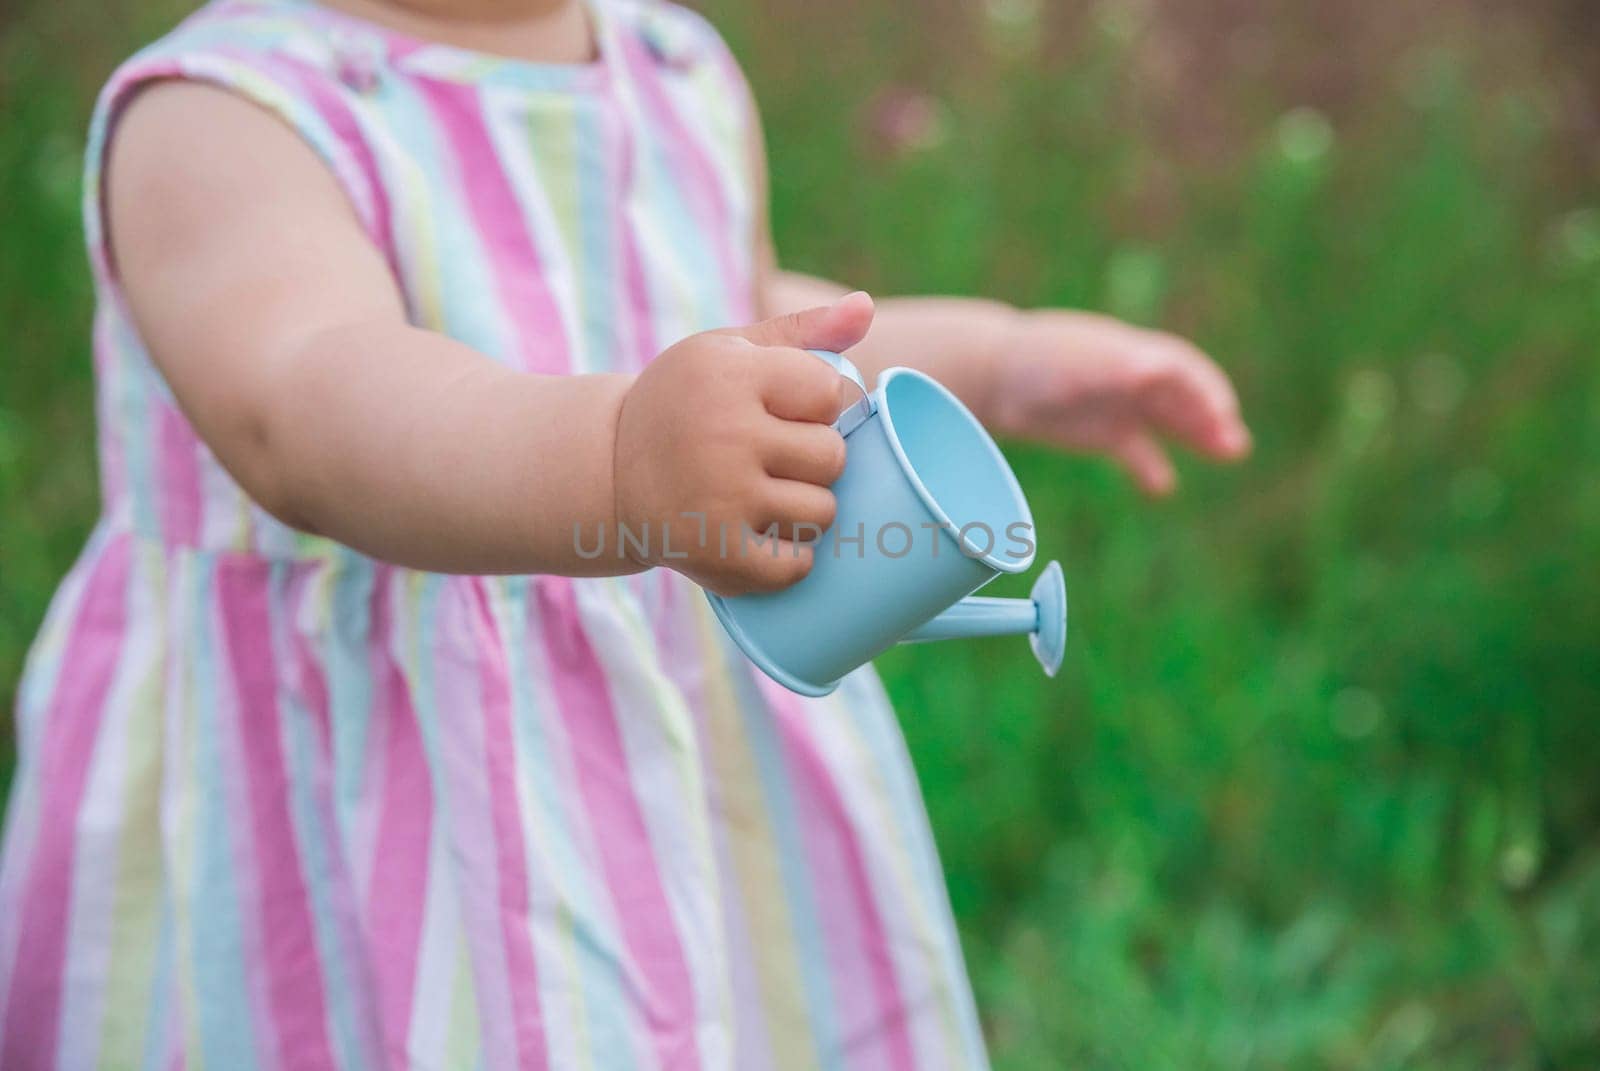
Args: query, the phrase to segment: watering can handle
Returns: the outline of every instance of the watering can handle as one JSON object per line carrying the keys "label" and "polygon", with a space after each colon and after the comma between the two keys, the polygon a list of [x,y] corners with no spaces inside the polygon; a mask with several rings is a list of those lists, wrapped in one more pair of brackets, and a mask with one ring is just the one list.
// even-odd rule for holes
{"label": "watering can handle", "polygon": [[854,364],[840,354],[822,350],[810,350],[812,354],[830,365],[842,376],[850,380],[861,393],[861,398],[842,412],[833,425],[842,437],[847,437],[876,412],[875,404],[861,374]]}

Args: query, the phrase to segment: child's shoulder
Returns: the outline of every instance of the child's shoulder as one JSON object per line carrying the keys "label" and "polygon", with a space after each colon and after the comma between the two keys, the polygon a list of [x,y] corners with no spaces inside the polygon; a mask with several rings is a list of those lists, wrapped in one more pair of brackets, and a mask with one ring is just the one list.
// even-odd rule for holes
{"label": "child's shoulder", "polygon": [[[86,231],[92,249],[104,242],[102,193],[111,140],[137,97],[159,84],[187,81],[221,89],[277,117],[298,135],[322,158],[349,194],[363,222],[375,227],[380,194],[365,162],[366,134],[349,103],[361,92],[356,77],[370,75],[372,50],[355,51],[319,20],[315,5],[284,0],[213,0],[117,66],[101,90],[92,116],[84,162],[84,204]],[[189,132],[194,139],[205,136],[199,131]]]}

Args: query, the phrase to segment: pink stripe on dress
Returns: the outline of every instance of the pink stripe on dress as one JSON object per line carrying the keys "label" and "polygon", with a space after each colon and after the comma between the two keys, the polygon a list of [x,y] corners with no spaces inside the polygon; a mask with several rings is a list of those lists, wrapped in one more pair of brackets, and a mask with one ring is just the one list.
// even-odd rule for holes
{"label": "pink stripe on dress", "polygon": [[171,404],[161,404],[157,412],[162,536],[167,548],[197,546],[201,527],[202,493],[198,453],[199,444],[182,415]]}
{"label": "pink stripe on dress", "polygon": [[[619,329],[632,329],[634,370],[642,370],[661,350],[653,328],[653,313],[636,230],[630,223],[627,198],[615,198],[610,210],[612,231],[616,238],[623,291],[628,315],[618,317]],[[619,178],[618,188],[628,190],[635,186],[637,171],[637,148],[623,118],[608,111],[603,127],[608,138],[613,140]]]}
{"label": "pink stripe on dress", "polygon": [[[487,753],[477,667],[481,654],[473,640],[473,609],[467,587],[482,580],[468,577],[426,577],[413,584],[416,596],[405,601],[407,646],[402,665],[413,648],[429,650],[436,664],[411,677],[440,792],[437,818],[445,843],[436,863],[436,879],[452,882],[455,917],[438,920],[441,926],[454,926],[464,945],[471,974],[480,1061],[485,1068],[510,1071],[518,1066],[518,1042],[513,1004],[510,961],[501,918],[499,869],[502,864],[493,830],[493,803],[486,775]],[[424,1016],[446,1021],[427,1024],[431,1032],[449,1024],[450,1007],[415,1008],[419,1031]],[[433,952],[434,911],[431,904],[423,956]]]}
{"label": "pink stripe on dress", "polygon": [[604,884],[612,896],[629,957],[625,975],[642,1009],[652,1045],[662,1069],[689,1069],[699,1067],[693,987],[639,799],[635,794],[618,722],[621,713],[613,708],[602,668],[583,631],[572,580],[541,575],[535,583],[554,688],[569,738],[580,792],[600,852]]}
{"label": "pink stripe on dress", "polygon": [[275,65],[266,63],[267,69],[276,71],[299,87],[359,172],[370,201],[370,219],[363,221],[374,241],[385,256],[396,279],[400,278],[398,255],[393,236],[393,222],[387,184],[383,180],[379,165],[362,130],[359,118],[334,89],[323,73],[293,61]]}
{"label": "pink stripe on dress", "polygon": [[119,363],[112,315],[104,311],[96,313],[92,330],[93,361],[97,383],[96,422],[100,430],[97,450],[104,507],[108,514],[128,506],[126,447],[115,432],[117,423],[111,410],[113,406],[111,399],[117,396],[120,376],[126,373]]}
{"label": "pink stripe on dress", "polygon": [[517,358],[517,366],[530,373],[567,374],[571,371],[567,343],[558,310],[520,204],[511,187],[486,126],[482,99],[469,87],[424,81],[417,84],[449,142],[457,162],[457,177],[463,187],[481,244],[490,260],[504,311],[513,318],[516,338],[511,340],[513,352],[500,356]]}
{"label": "pink stripe on dress", "polygon": [[67,948],[78,818],[96,742],[123,645],[127,589],[132,567],[132,540],[126,536],[108,541],[93,569],[67,641],[60,683],[43,717],[35,781],[42,787],[33,857],[21,900],[18,943],[0,1048],[0,1069],[26,1071],[54,1067]]}
{"label": "pink stripe on dress", "polygon": [[879,910],[857,830],[833,781],[829,768],[808,738],[807,711],[798,697],[765,680],[761,687],[782,727],[783,748],[802,802],[798,809],[816,880],[814,887],[828,926],[836,979],[864,981],[864,991],[847,995],[837,1012],[840,1025],[863,1025],[861,1037],[843,1037],[845,1046],[859,1048],[861,1039],[871,1039],[872,1048],[859,1050],[860,1067],[909,1071],[916,1066],[907,1020],[907,1010],[895,973],[888,934]]}
{"label": "pink stripe on dress", "polygon": [[[560,318],[520,203],[499,160],[483,114],[483,100],[469,88],[422,81],[418,86],[443,129],[457,161],[457,171],[483,248],[490,261],[515,336],[513,344],[523,370],[555,374],[570,372],[570,361]],[[528,907],[525,871],[519,880],[504,872],[511,865],[526,866],[519,846],[509,842],[520,835],[520,822],[505,809],[518,807],[513,782],[508,796],[502,775],[491,782],[491,811],[497,841],[501,908],[505,911],[507,898],[518,903],[525,920]],[[518,941],[506,949],[508,971],[515,980],[525,970],[528,985],[536,983],[530,948]],[[523,997],[512,994],[518,1049],[522,1051],[529,1026],[524,1008],[535,1008],[536,988]],[[503,739],[509,745],[510,725],[485,722],[485,752],[492,755]],[[572,712],[559,678],[555,687],[565,715]],[[681,981],[687,994],[688,970],[681,968]],[[500,718],[509,718],[509,696],[503,697],[507,710]],[[599,713],[591,703],[578,710]],[[664,911],[666,898],[657,890]],[[591,653],[589,664],[598,672]]]}
{"label": "pink stripe on dress", "polygon": [[[313,723],[319,750],[311,790],[329,873],[328,889],[333,925],[339,945],[333,954],[341,957],[346,974],[344,983],[354,1003],[355,1028],[362,1060],[379,1063],[385,1050],[382,1032],[384,1019],[371,959],[363,953],[362,914],[357,905],[358,888],[341,833],[334,783],[335,756],[331,707],[324,667],[311,640],[291,622],[287,628],[297,691],[303,697]],[[290,585],[289,605],[298,608],[314,595],[317,570],[299,570]]]}
{"label": "pink stripe on dress", "polygon": [[532,943],[528,875],[518,790],[511,699],[505,653],[483,585],[471,583],[480,656],[481,705],[484,725],[484,754],[491,806],[492,831],[498,859],[497,876],[501,927],[505,941],[518,1067],[540,1071],[549,1064],[539,1000],[538,981]]}
{"label": "pink stripe on dress", "polygon": [[224,649],[234,686],[239,740],[245,767],[255,865],[258,936],[267,998],[276,1037],[276,1053],[283,1067],[309,1071],[333,1066],[319,955],[288,799],[289,787],[280,734],[279,679],[273,655],[270,594],[273,566],[257,558],[219,557],[215,571],[215,590],[224,631]]}
{"label": "pink stripe on dress", "polygon": [[381,738],[369,742],[383,749],[380,815],[367,900],[370,950],[375,973],[385,1053],[392,1059],[407,1062],[419,949],[429,887],[434,801],[430,771],[408,685],[393,650],[392,571],[385,568],[377,571],[371,603],[373,626],[371,645],[374,689],[370,724],[381,729]]}
{"label": "pink stripe on dress", "polygon": [[[727,201],[722,178],[713,162],[707,159],[692,133],[677,112],[661,83],[661,65],[642,41],[633,35],[626,35],[621,50],[634,75],[633,83],[641,95],[651,117],[667,134],[662,143],[665,154],[675,162],[682,173],[677,189],[698,209],[703,231],[708,236],[728,235],[732,213]],[[711,242],[722,279],[722,292],[732,297],[750,293],[748,276],[740,272],[728,243],[713,237]],[[747,308],[735,310],[743,314],[752,311]],[[754,243],[754,234],[747,237]]]}

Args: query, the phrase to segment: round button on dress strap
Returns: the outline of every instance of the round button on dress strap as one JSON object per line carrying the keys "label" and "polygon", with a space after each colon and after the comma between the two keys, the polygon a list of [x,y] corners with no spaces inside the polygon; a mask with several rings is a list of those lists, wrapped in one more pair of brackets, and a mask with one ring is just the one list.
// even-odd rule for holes
{"label": "round button on dress strap", "polygon": [[380,88],[382,77],[381,72],[385,53],[381,42],[359,38],[346,34],[338,34],[332,42],[337,77],[346,87],[357,93],[370,94]]}

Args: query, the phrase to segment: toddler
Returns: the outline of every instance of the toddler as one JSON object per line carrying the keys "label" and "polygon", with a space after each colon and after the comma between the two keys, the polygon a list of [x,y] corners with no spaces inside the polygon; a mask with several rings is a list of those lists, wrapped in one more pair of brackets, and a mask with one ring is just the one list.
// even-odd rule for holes
{"label": "toddler", "polygon": [[[19,690],[20,759],[0,864],[0,1068],[288,1069],[983,1068],[985,1052],[923,807],[896,722],[870,668],[825,700],[802,700],[765,679],[727,642],[701,594],[778,590],[804,577],[846,452],[834,429],[844,381],[804,349],[848,350],[867,375],[898,362],[939,377],[996,432],[1111,455],[1151,494],[1173,488],[1163,436],[1226,460],[1250,446],[1227,378],[1186,342],[1090,316],[952,299],[872,299],[778,269],[767,229],[760,124],[737,63],[701,18],[660,0],[216,0],[116,72],[97,107],[87,159],[86,221],[99,302],[94,332],[104,516],[51,609]],[[582,553],[574,532],[656,525],[686,513],[781,536],[783,553],[736,555],[681,540],[624,555]]]}

